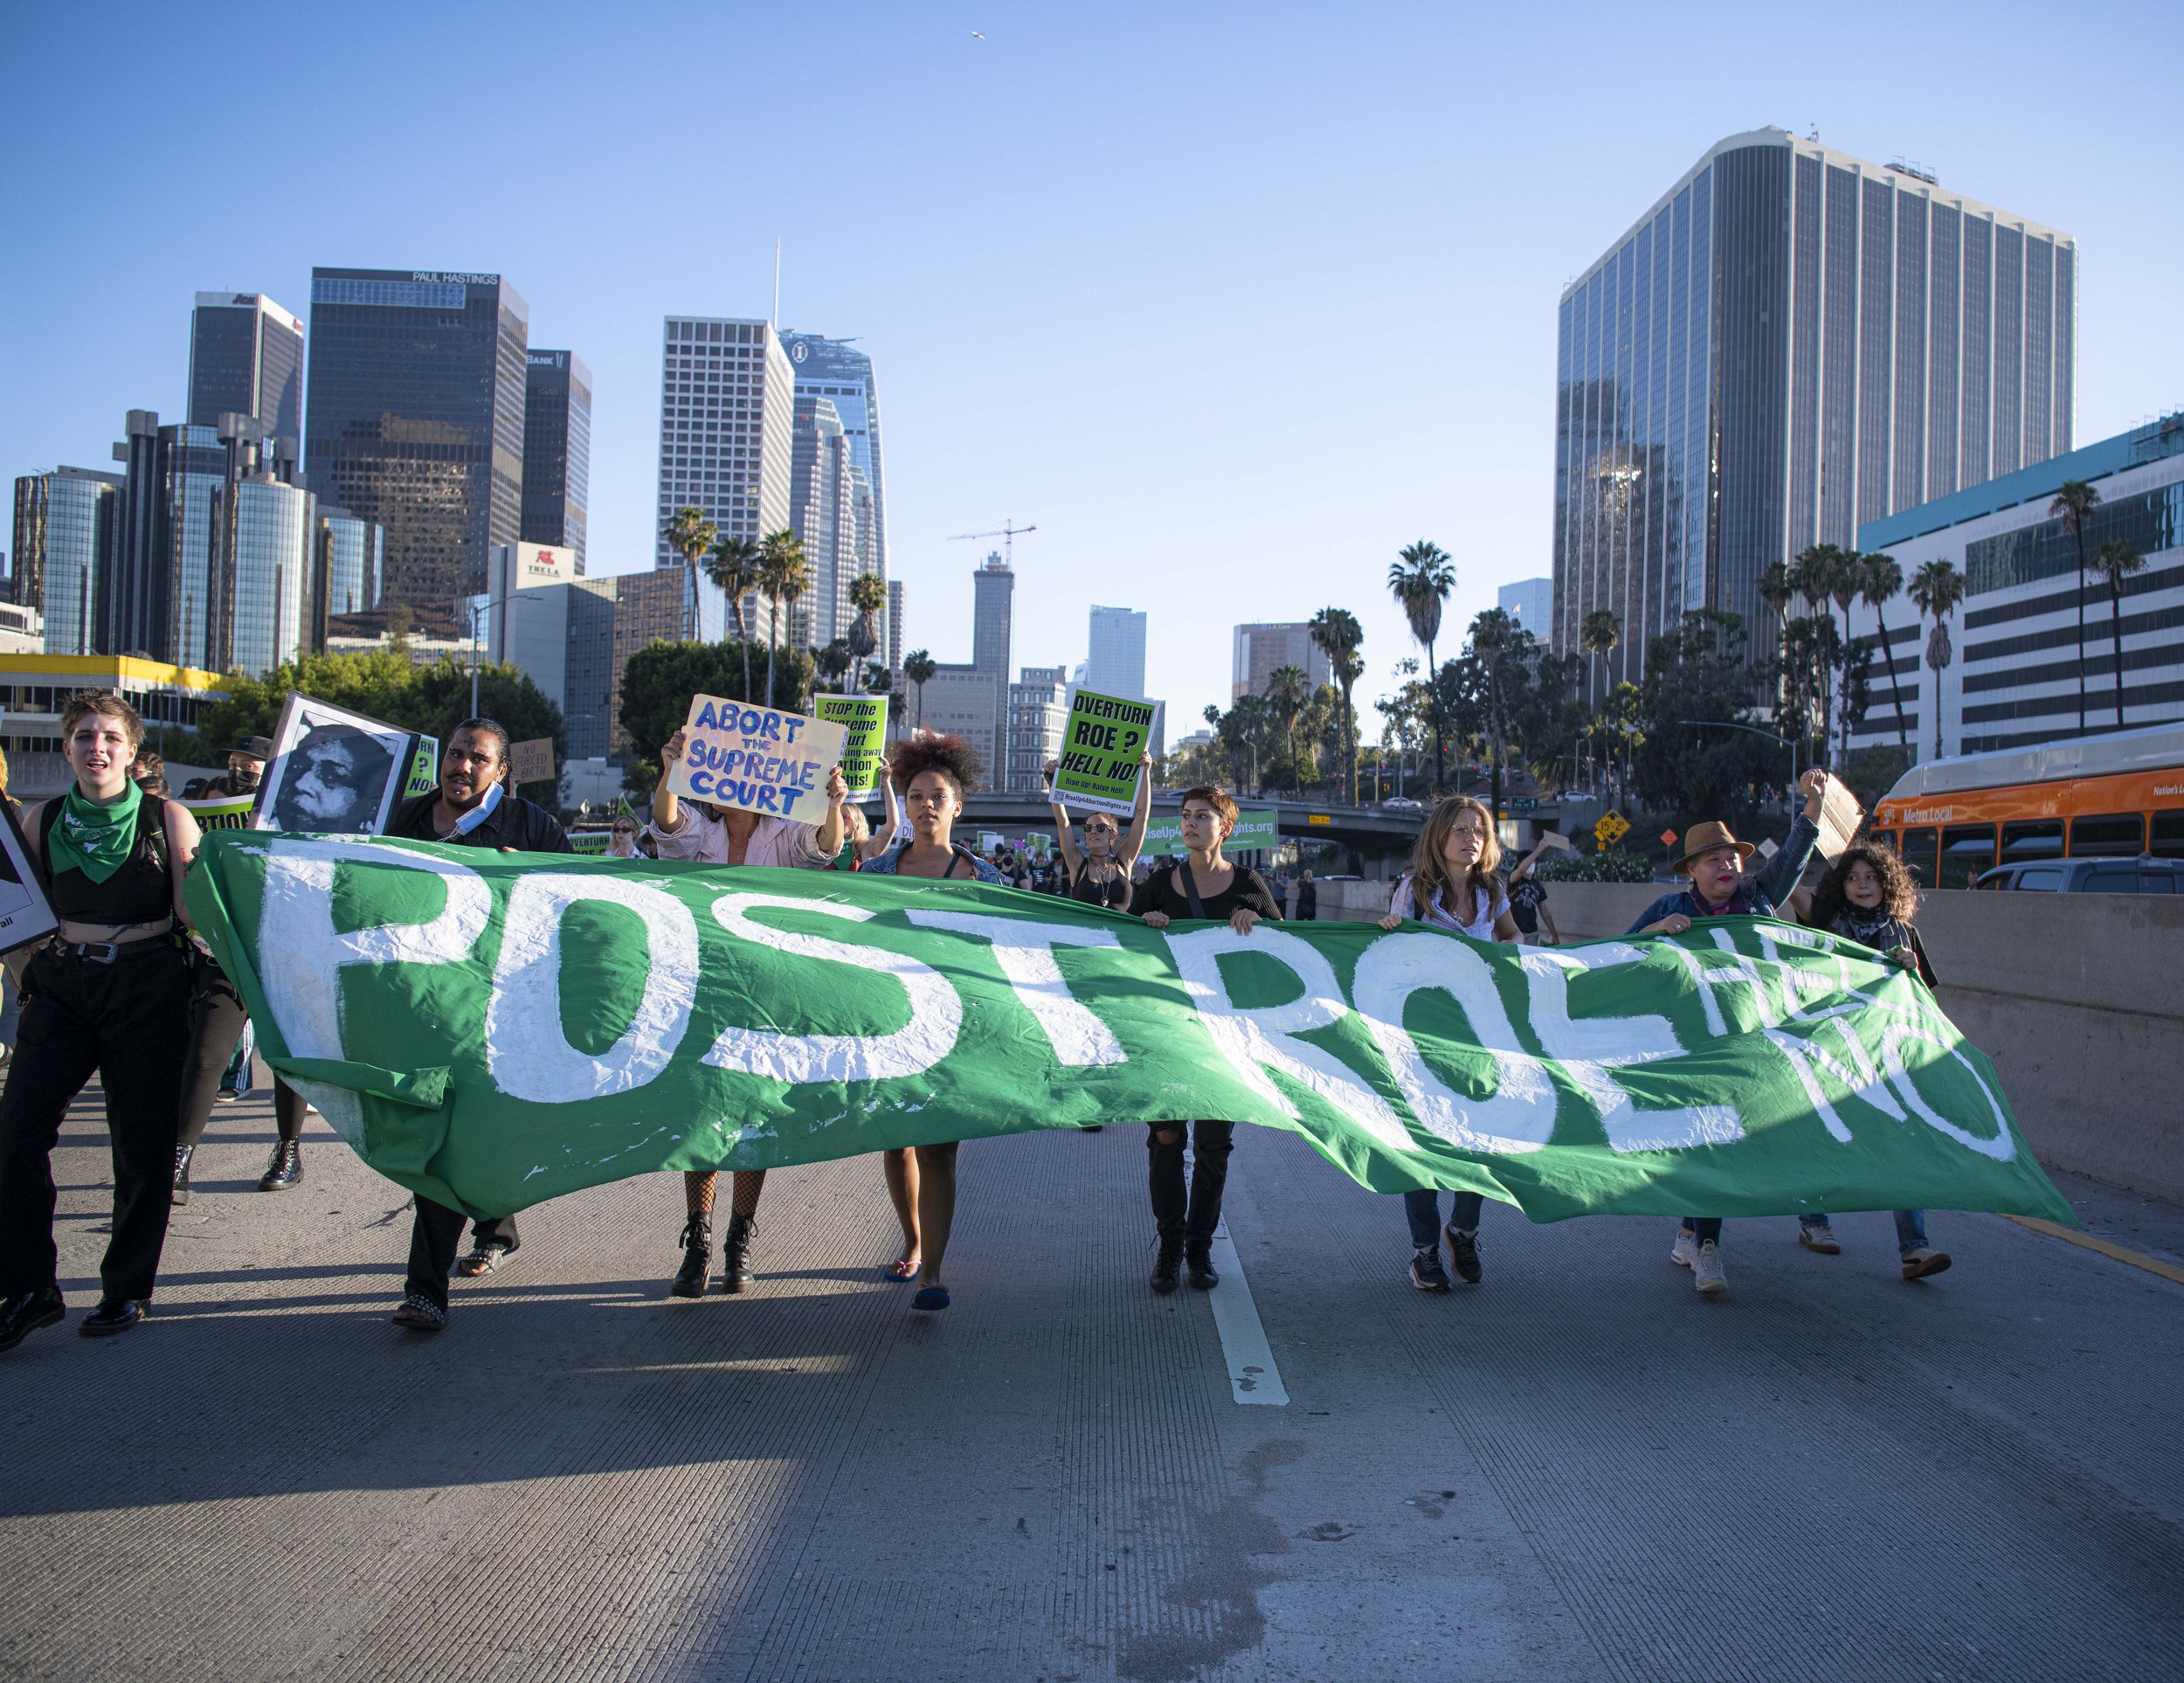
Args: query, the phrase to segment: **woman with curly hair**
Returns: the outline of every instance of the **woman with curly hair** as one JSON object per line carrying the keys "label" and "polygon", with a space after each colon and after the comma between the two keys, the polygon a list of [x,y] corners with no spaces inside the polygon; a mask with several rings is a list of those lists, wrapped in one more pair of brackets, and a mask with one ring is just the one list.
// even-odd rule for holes
{"label": "woman with curly hair", "polygon": [[[902,739],[890,754],[889,785],[899,793],[912,830],[908,841],[895,841],[861,862],[861,871],[942,880],[965,880],[1000,886],[999,870],[952,840],[952,825],[962,814],[964,797],[976,787],[981,765],[976,753],[960,736],[937,735]],[[919,1311],[937,1312],[950,1306],[950,1294],[940,1276],[955,1204],[957,1141],[887,1151],[882,1155],[888,1186],[904,1233],[904,1255],[887,1271],[896,1279],[917,1276],[921,1285],[912,1303]]]}
{"label": "woman with curly hair", "polygon": [[[1914,879],[1896,851],[1883,843],[1866,842],[1850,847],[1829,867],[1814,890],[1810,924],[1886,954],[1895,963],[1918,974],[1930,988],[1937,982],[1911,921],[1918,897]],[[1903,1278],[1916,1280],[1950,1268],[1951,1257],[1929,1247],[1921,1209],[1894,1211]],[[1833,1256],[1841,1252],[1828,1214],[1800,1216],[1800,1243],[1815,1253]]]}

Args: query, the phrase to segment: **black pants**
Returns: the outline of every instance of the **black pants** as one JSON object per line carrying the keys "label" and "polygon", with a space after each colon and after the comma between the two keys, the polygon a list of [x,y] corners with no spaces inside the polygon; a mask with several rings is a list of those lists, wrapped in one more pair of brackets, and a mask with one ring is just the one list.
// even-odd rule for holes
{"label": "black pants", "polygon": [[[1235,1125],[1228,1121],[1153,1123],[1149,1129],[1151,1202],[1162,1238],[1184,1238],[1194,1245],[1209,1242],[1220,1220],[1222,1198]],[[1192,1139],[1193,1167],[1186,1196],[1183,1169],[1186,1131]],[[1163,1132],[1173,1137],[1164,1143]]]}
{"label": "black pants", "polygon": [[[417,1195],[404,1292],[423,1296],[445,1309],[448,1303],[447,1280],[456,1256],[465,1218],[463,1212]],[[521,1243],[514,1216],[473,1225],[473,1242],[474,1248],[501,1248],[513,1251]]]}
{"label": "black pants", "polygon": [[155,937],[139,951],[106,964],[44,951],[27,967],[20,1032],[0,1102],[0,1294],[10,1297],[57,1284],[58,1257],[52,1229],[57,1197],[50,1159],[69,1105],[96,1072],[104,1088],[115,1189],[111,1235],[100,1267],[104,1297],[142,1299],[152,1293],[167,1227],[177,1121],[176,1098],[189,1038],[190,973],[183,951],[169,941]]}
{"label": "black pants", "polygon": [[[194,1147],[204,1136],[221,1079],[238,1044],[248,1015],[232,980],[207,959],[199,964],[205,990],[193,1001],[190,1042],[182,1076],[178,1146]],[[284,1141],[300,1140],[307,1107],[304,1099],[276,1075],[274,1082],[274,1109],[279,1138]]]}

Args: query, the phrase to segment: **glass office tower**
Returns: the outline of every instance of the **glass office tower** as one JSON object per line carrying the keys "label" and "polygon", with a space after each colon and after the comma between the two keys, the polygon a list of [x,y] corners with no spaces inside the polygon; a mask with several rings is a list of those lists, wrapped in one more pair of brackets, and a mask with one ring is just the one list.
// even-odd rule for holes
{"label": "glass office tower", "polygon": [[257,418],[269,437],[297,440],[301,436],[302,324],[297,317],[263,294],[198,292],[192,318],[188,424],[216,428],[222,414],[232,412]]}
{"label": "glass office tower", "polygon": [[324,643],[324,619],[366,611],[378,606],[384,558],[384,530],[342,509],[321,507],[318,511],[318,573],[324,596],[316,641]]}
{"label": "glass office tower", "polygon": [[587,367],[569,350],[534,349],[527,353],[521,541],[567,549],[571,555],[576,576],[584,574],[591,398],[591,379]]}
{"label": "glass office tower", "polygon": [[803,647],[823,648],[847,633],[854,616],[849,603],[848,588],[859,571],[860,544],[857,474],[846,432],[831,400],[798,389],[794,397],[791,492],[791,527],[800,540],[812,572],[812,587],[796,605],[793,636]]}
{"label": "glass office tower", "polygon": [[313,273],[304,469],[308,485],[321,499],[384,528],[384,599],[390,604],[442,603],[482,587],[490,549],[520,537],[526,416],[528,308],[521,296],[498,274],[318,267]]}
{"label": "glass office tower", "polygon": [[1145,696],[1145,657],[1147,616],[1143,611],[1094,605],[1089,611],[1088,657],[1084,681],[1086,687],[1100,693],[1140,698]]}
{"label": "glass office tower", "polygon": [[79,654],[97,653],[98,591],[111,571],[119,538],[123,475],[65,467],[49,472],[19,477],[15,483],[11,585],[13,601],[43,613],[45,653]]}
{"label": "glass office tower", "polygon": [[790,332],[779,336],[793,370],[796,395],[826,398],[833,405],[857,465],[869,482],[873,513],[870,524],[871,570],[885,577],[887,550],[880,412],[871,358],[846,342],[812,334]]}
{"label": "glass office tower", "polygon": [[1622,627],[1605,681],[1639,677],[1648,640],[1699,606],[1741,614],[1755,660],[1770,654],[1774,625],[1755,597],[1760,571],[1819,543],[1854,546],[1857,525],[2070,448],[2077,252],[2070,237],[1952,192],[1913,164],[1877,165],[1773,128],[1724,139],[1563,294],[1559,311],[1552,621],[1556,648],[1573,652],[1586,613],[1606,607]]}
{"label": "glass office tower", "polygon": [[214,426],[161,425],[156,412],[129,411],[116,455],[128,465],[114,563],[100,590],[94,649],[107,654],[135,654],[199,669],[226,670],[214,661],[218,610],[213,600],[229,452]]}

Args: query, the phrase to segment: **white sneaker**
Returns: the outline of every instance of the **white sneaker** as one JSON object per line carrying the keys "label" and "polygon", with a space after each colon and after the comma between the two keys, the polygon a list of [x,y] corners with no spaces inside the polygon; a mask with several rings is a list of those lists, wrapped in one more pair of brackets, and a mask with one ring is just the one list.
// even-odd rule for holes
{"label": "white sneaker", "polygon": [[1698,1256],[1698,1248],[1695,1235],[1690,1229],[1680,1229],[1669,1258],[1675,1264],[1686,1267],[1695,1267]]}
{"label": "white sneaker", "polygon": [[1693,1264],[1696,1289],[1700,1294],[1715,1295],[1726,1292],[1726,1281],[1717,1243],[1711,1241],[1697,1246],[1696,1260]]}

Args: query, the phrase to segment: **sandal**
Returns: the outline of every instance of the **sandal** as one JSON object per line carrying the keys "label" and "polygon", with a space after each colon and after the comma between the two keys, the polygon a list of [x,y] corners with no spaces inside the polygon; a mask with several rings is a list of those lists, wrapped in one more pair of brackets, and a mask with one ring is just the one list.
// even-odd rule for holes
{"label": "sandal", "polygon": [[899,1259],[885,1265],[882,1270],[883,1278],[902,1283],[916,1278],[922,1268],[922,1260],[916,1256],[908,1258]]}
{"label": "sandal", "polygon": [[444,1328],[447,1316],[446,1309],[422,1294],[411,1293],[406,1295],[390,1318],[393,1324],[417,1333],[437,1333]]}
{"label": "sandal", "polygon": [[479,1278],[489,1273],[503,1264],[512,1253],[513,1246],[487,1245],[473,1250],[458,1261],[456,1272],[461,1278]]}
{"label": "sandal", "polygon": [[913,1308],[930,1312],[936,1312],[950,1307],[950,1298],[947,1288],[937,1284],[923,1287],[913,1298]]}

